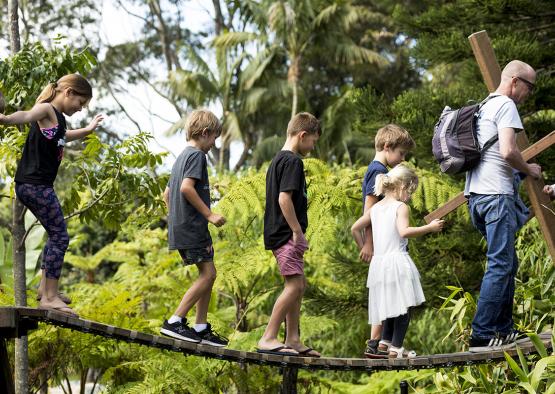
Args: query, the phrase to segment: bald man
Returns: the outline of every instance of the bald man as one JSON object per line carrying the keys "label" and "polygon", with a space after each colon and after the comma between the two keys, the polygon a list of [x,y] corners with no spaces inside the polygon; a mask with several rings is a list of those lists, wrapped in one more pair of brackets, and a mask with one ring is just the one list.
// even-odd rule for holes
{"label": "bald man", "polygon": [[540,166],[525,162],[516,143],[516,135],[523,127],[516,105],[522,102],[532,93],[535,86],[536,74],[533,68],[522,61],[513,60],[503,69],[500,84],[496,91],[490,95],[480,109],[477,124],[477,135],[480,146],[484,146],[489,139],[497,140],[490,148],[483,153],[480,164],[466,174],[465,195],[469,200],[470,215],[474,225],[487,240],[487,268],[482,281],[476,314],[473,320],[469,351],[474,352],[498,350],[513,346],[520,336],[513,326],[512,312],[516,275],[518,264],[515,248],[515,235],[518,229],[517,212],[513,179],[513,169],[533,178],[539,178],[541,174]]}

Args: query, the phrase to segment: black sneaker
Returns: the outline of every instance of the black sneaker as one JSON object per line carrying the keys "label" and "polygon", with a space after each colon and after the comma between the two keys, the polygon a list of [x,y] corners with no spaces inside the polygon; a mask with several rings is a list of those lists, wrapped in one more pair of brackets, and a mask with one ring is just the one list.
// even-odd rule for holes
{"label": "black sneaker", "polygon": [[204,344],[219,347],[223,347],[228,345],[228,339],[218,334],[212,330],[210,323],[207,323],[207,327],[203,330],[196,333],[201,339],[201,344]]}
{"label": "black sneaker", "polygon": [[200,343],[201,339],[194,329],[190,328],[187,323],[187,319],[183,319],[182,322],[169,323],[165,320],[161,329],[160,328],[160,333],[167,336],[177,339],[191,342]]}
{"label": "black sneaker", "polygon": [[529,341],[530,339],[526,333],[515,329],[505,336],[501,335],[505,343],[511,343],[520,344]]}
{"label": "black sneaker", "polygon": [[370,339],[366,341],[367,345],[367,346],[364,353],[365,357],[370,358],[388,358],[389,353],[388,351],[380,350],[379,348],[379,344],[380,340],[376,339]]}
{"label": "black sneaker", "polygon": [[504,350],[512,347],[516,344],[513,342],[508,342],[503,339],[505,338],[497,337],[489,338],[485,339],[470,337],[469,352],[486,352],[491,351]]}

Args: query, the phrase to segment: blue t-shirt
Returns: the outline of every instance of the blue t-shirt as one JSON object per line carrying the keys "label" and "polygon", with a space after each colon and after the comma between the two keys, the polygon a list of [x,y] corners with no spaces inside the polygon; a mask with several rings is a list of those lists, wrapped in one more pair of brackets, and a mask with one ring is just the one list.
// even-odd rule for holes
{"label": "blue t-shirt", "polygon": [[388,170],[386,166],[379,161],[373,160],[369,165],[365,174],[362,185],[362,195],[363,209],[364,211],[365,198],[369,195],[374,195],[375,187],[376,176],[379,174],[387,174]]}

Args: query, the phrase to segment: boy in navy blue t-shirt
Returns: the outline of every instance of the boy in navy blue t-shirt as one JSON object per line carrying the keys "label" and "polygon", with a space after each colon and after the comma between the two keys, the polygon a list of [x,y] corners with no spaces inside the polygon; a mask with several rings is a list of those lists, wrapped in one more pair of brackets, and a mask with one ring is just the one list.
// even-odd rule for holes
{"label": "boy in navy blue t-shirt", "polygon": [[[374,159],[369,165],[364,177],[362,184],[362,191],[363,213],[367,212],[371,207],[381,199],[381,196],[375,196],[375,179],[378,174],[386,174],[388,171],[388,167],[392,168],[403,161],[407,153],[414,148],[415,144],[409,133],[403,128],[394,124],[388,124],[378,130],[375,139],[375,145],[376,153]],[[365,354],[370,357],[376,354],[382,355],[387,355],[387,344],[382,343],[380,349],[378,349],[378,343],[381,336],[382,329],[382,325],[372,325],[371,338],[368,342],[368,347]],[[373,256],[372,229],[370,225],[364,231],[364,244],[360,251],[359,257],[368,264]],[[386,327],[383,329],[390,329]]]}

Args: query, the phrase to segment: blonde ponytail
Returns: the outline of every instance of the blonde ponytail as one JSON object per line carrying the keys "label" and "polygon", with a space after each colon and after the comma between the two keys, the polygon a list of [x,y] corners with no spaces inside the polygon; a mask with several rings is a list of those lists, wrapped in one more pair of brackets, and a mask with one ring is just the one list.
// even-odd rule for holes
{"label": "blonde ponytail", "polygon": [[387,174],[379,174],[376,176],[375,183],[375,188],[374,186],[375,193],[373,193],[377,196],[380,196],[384,194],[387,189],[389,189],[390,183],[390,182],[389,178]]}
{"label": "blonde ponytail", "polygon": [[69,74],[62,77],[57,81],[47,85],[36,99],[36,103],[47,103],[53,101],[57,94],[68,88],[75,94],[86,98],[90,100],[92,97],[92,88],[88,81],[82,76],[78,74]]}

